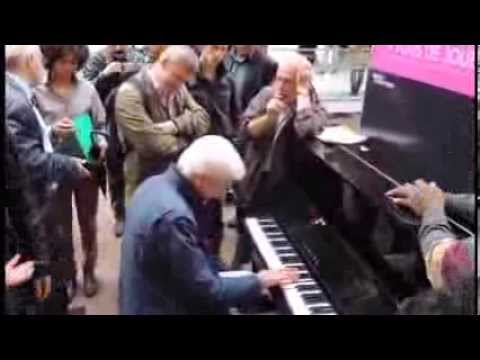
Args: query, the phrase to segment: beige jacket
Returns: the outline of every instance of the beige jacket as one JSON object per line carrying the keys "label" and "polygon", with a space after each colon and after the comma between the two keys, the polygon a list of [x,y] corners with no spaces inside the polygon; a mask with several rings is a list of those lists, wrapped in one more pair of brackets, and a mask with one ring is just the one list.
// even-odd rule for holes
{"label": "beige jacket", "polygon": [[144,69],[131,80],[123,84],[120,88],[116,99],[115,116],[119,130],[125,141],[128,151],[125,163],[126,198],[128,202],[139,184],[148,177],[161,173],[175,160],[184,149],[196,139],[206,134],[210,127],[210,119],[208,114],[193,98],[185,87],[172,97],[167,106],[161,103],[148,73],[148,69]]}

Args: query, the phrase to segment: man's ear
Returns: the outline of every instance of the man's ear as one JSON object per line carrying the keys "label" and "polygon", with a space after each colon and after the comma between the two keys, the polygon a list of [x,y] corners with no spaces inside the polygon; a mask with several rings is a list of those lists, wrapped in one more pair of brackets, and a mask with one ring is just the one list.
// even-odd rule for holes
{"label": "man's ear", "polygon": [[202,174],[198,175],[197,176],[197,181],[199,185],[200,185],[202,189],[205,188],[206,184],[207,184],[208,180],[206,176]]}
{"label": "man's ear", "polygon": [[27,55],[25,60],[25,64],[28,69],[33,71],[36,59],[35,56],[35,54],[30,54],[32,53],[28,54]]}
{"label": "man's ear", "polygon": [[203,189],[205,184],[204,185],[205,180],[203,175],[194,175],[191,180],[194,186],[197,190],[202,189]]}

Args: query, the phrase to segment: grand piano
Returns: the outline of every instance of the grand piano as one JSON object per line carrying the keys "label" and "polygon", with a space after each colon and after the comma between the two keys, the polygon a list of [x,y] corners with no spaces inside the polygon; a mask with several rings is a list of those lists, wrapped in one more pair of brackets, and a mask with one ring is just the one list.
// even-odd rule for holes
{"label": "grand piano", "polygon": [[[316,139],[302,140],[294,139],[284,160],[288,166],[288,176],[282,180],[275,193],[279,195],[247,214],[245,225],[254,245],[257,266],[272,269],[286,266],[301,269],[300,283],[275,290],[274,295],[280,313],[298,315],[387,315],[396,313],[401,302],[407,298],[419,295],[430,288],[417,238],[420,223],[412,214],[395,206],[384,194],[400,184],[422,178],[434,182],[447,191],[458,193],[474,193],[474,106],[473,97],[402,76],[374,68],[370,71],[361,131],[370,138],[361,145],[327,145]],[[461,223],[461,219],[449,218],[452,228],[459,239],[474,236],[474,224]]]}

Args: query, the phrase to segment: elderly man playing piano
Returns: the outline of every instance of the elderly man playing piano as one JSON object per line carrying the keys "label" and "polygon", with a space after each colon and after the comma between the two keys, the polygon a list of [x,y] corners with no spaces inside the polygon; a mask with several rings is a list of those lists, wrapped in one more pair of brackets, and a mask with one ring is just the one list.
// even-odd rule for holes
{"label": "elderly man playing piano", "polygon": [[474,227],[475,198],[473,194],[458,195],[445,193],[434,183],[428,183],[423,180],[418,180],[413,184],[407,184],[391,191],[386,194],[398,205],[409,209],[421,219],[421,225],[419,235],[419,241],[426,267],[428,277],[434,290],[449,296],[458,297],[458,292],[464,292],[466,288],[472,287],[474,279],[475,239],[471,238],[460,240],[455,236],[449,224],[446,214],[460,218]]}
{"label": "elderly man playing piano", "polygon": [[[285,158],[288,153],[292,139],[297,138],[303,139],[314,136],[327,121],[327,115],[321,105],[312,83],[313,72],[312,66],[306,58],[296,53],[291,53],[279,59],[279,66],[273,84],[263,89],[251,102],[241,119],[241,138],[247,170],[247,174],[239,187],[238,195],[240,199],[239,212],[240,234],[244,233],[241,219],[244,212],[274,198],[277,187],[285,176]],[[241,236],[233,266],[238,267],[249,262],[251,253],[249,241],[246,236]]]}
{"label": "elderly man playing piano", "polygon": [[177,165],[173,165],[162,175],[149,178],[138,189],[127,212],[126,223],[122,252],[120,283],[120,312],[125,315],[218,315],[228,314],[228,308],[251,304],[261,298],[262,292],[272,287],[289,285],[297,281],[299,275],[295,269],[278,269],[257,273],[218,273],[209,265],[207,257],[199,242],[198,217],[203,210],[205,201],[211,199],[222,199],[232,182],[240,180],[245,174],[244,164],[236,150],[228,140],[217,136],[207,136],[196,140],[181,156]]}

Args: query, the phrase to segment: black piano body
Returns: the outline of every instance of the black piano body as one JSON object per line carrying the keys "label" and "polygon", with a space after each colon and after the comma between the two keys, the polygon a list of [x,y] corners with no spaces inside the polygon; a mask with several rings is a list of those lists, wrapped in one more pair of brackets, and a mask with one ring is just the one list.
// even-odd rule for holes
{"label": "black piano body", "polygon": [[[429,289],[429,284],[417,240],[419,224],[414,216],[395,207],[384,194],[396,185],[375,166],[375,152],[364,154],[362,149],[368,148],[368,143],[361,146],[335,146],[326,145],[315,139],[306,142],[297,140],[293,145],[288,160],[289,176],[280,183],[274,193],[279,195],[247,214],[249,218],[273,218],[298,253],[318,285],[326,294],[337,314],[346,315],[384,315],[395,314],[401,301]],[[471,232],[463,225],[452,219],[452,227],[460,239],[472,236]],[[289,313],[288,304],[280,302],[282,311]],[[259,266],[265,265],[262,260]]]}
{"label": "black piano body", "polygon": [[[289,175],[283,179],[270,200],[246,216],[252,218],[273,218],[299,254],[312,276],[327,295],[338,314],[395,314],[401,301],[430,289],[418,242],[419,221],[411,214],[394,206],[385,193],[400,184],[423,177],[429,181],[436,181],[445,191],[469,193],[474,191],[474,152],[473,125],[474,103],[472,99],[446,90],[424,85],[414,81],[373,71],[370,75],[362,125],[363,132],[370,137],[366,143],[352,146],[326,145],[315,139],[306,140],[293,139],[285,158]],[[475,236],[471,224],[461,223],[462,219],[451,219],[452,228],[459,239]]]}

